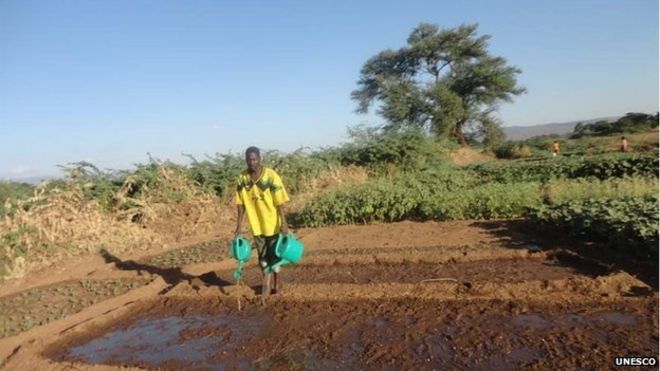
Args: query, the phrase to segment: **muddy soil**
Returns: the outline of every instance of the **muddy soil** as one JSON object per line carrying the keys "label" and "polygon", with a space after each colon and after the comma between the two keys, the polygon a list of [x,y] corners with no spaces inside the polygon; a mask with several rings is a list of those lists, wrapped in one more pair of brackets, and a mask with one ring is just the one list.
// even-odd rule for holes
{"label": "muddy soil", "polygon": [[[487,282],[498,283],[513,283],[534,280],[557,280],[581,275],[593,277],[607,273],[607,268],[582,261],[572,261],[567,258],[552,257],[551,259],[538,258],[526,259],[503,259],[483,261],[472,261],[443,264],[415,263],[406,262],[398,264],[391,263],[367,264],[299,265],[287,266],[280,276],[283,283],[348,283],[357,284],[380,283],[418,283],[423,281],[444,280],[453,280],[469,283]],[[252,288],[261,284],[262,275],[257,266],[244,270],[243,281]],[[222,271],[217,274],[222,279],[232,281],[233,271]]]}
{"label": "muddy soil", "polygon": [[[213,241],[140,256],[117,256],[107,253],[81,270],[42,272],[42,279],[29,278],[0,287],[0,299],[9,302],[8,310],[36,309],[40,313],[51,313],[41,304],[52,299],[25,301],[25,284],[32,290],[60,289],[80,280],[143,279],[150,284],[123,292],[96,288],[74,291],[81,312],[48,319],[26,332],[0,339],[0,369],[88,369],[103,370],[130,367],[153,369],[527,369],[611,369],[617,356],[658,356],[658,317],[657,262],[641,264],[626,257],[611,255],[595,246],[553,234],[534,231],[523,221],[471,221],[439,223],[399,223],[297,230],[306,250],[301,264],[283,267],[284,290],[261,305],[261,276],[254,257],[246,268],[243,286],[235,285],[232,275],[236,262],[226,259],[227,243]],[[70,291],[53,291],[53,297],[69,304]],[[107,293],[101,302],[90,301],[98,292]]]}
{"label": "muddy soil", "polygon": [[278,301],[265,308],[250,304],[239,313],[233,305],[215,301],[189,300],[170,298],[141,306],[132,313],[106,326],[97,328],[81,337],[67,339],[51,347],[46,353],[57,360],[166,369],[324,369],[490,369],[611,368],[616,356],[635,355],[653,356],[658,354],[657,322],[648,314],[657,313],[658,307],[655,298],[641,298],[625,302],[588,302],[569,305],[544,305],[493,300],[487,301],[386,300],[374,301],[352,300],[305,302]]}

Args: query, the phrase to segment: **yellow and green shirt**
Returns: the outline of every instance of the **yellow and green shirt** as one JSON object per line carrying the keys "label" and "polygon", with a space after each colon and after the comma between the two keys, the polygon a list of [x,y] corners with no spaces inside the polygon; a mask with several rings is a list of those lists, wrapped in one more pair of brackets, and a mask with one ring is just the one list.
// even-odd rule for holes
{"label": "yellow and green shirt", "polygon": [[251,232],[255,236],[272,236],[279,232],[281,225],[280,217],[277,211],[276,207],[290,200],[279,175],[275,171],[269,168],[263,167],[260,178],[254,183],[246,170],[240,174],[237,180],[236,204],[244,206]]}

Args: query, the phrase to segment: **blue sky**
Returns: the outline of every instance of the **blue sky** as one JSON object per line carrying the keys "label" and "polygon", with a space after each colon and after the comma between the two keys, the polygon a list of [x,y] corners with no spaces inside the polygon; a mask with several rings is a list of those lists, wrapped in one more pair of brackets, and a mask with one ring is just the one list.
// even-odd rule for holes
{"label": "blue sky", "polygon": [[301,146],[332,146],[346,140],[346,127],[362,123],[381,124],[376,115],[358,115],[350,98],[363,63],[382,49],[402,47],[410,31],[421,22],[431,22],[447,28],[478,21],[481,33],[491,34],[490,52],[504,57],[524,71],[518,80],[529,92],[501,108],[499,114],[505,125],[529,125],[617,115],[632,111],[653,112],[658,111],[658,2],[654,0],[542,1],[217,1],[58,1],[0,0],[0,179],[59,174],[56,165],[83,160],[91,161],[103,168],[123,169],[147,160],[147,154],[182,162],[181,152],[197,155],[242,151],[247,145],[289,151]]}

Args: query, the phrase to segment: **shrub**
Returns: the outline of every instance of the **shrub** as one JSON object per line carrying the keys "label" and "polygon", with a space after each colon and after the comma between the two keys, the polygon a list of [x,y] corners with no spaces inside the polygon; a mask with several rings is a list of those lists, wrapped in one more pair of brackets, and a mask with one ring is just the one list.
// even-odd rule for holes
{"label": "shrub", "polygon": [[655,196],[642,198],[600,199],[573,200],[556,205],[531,208],[526,212],[528,216],[539,223],[563,229],[574,235],[585,237],[604,242],[616,249],[627,252],[640,257],[657,260],[658,254],[658,198]]}

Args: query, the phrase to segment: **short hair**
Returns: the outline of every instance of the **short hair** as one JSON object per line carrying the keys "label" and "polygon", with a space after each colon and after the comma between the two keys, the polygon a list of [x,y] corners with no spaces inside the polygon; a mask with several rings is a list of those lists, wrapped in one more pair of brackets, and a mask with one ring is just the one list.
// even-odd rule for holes
{"label": "short hair", "polygon": [[250,153],[255,153],[259,158],[260,156],[260,152],[259,148],[258,148],[254,146],[251,146],[246,149],[245,154],[246,158]]}

